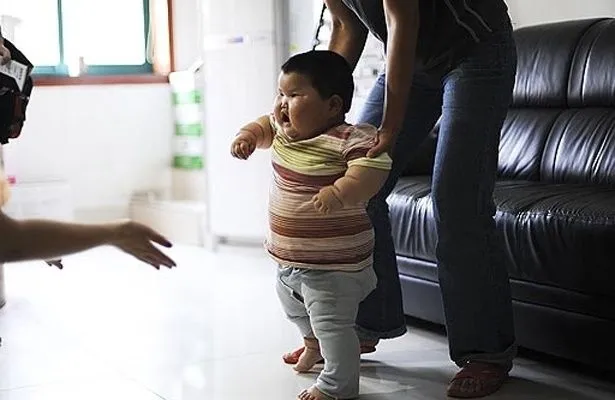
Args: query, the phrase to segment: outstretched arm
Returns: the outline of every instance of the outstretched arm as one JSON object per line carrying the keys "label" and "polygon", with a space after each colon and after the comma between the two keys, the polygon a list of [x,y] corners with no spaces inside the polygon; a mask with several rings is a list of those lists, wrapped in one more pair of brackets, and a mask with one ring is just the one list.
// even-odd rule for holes
{"label": "outstretched arm", "polygon": [[88,225],[39,220],[28,220],[20,221],[12,219],[0,211],[0,262],[11,262],[31,260],[50,260],[59,258],[66,255],[83,251],[103,245],[111,245],[158,269],[160,266],[171,267],[175,266],[175,262],[155,247],[153,243],[159,244],[165,247],[171,247],[171,243],[156,232],[140,224],[132,222],[109,224]]}
{"label": "outstretched arm", "polygon": [[256,148],[268,148],[272,145],[274,134],[271,124],[269,115],[264,115],[242,127],[235,138],[231,147],[231,153],[235,158],[246,159],[253,153]]}

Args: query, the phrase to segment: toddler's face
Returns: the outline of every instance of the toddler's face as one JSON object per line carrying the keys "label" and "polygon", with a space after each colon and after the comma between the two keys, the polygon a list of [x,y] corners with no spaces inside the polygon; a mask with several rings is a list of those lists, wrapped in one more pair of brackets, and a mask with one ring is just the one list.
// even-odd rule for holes
{"label": "toddler's face", "polygon": [[274,105],[274,118],[286,135],[295,141],[309,139],[318,135],[330,126],[332,119],[339,115],[339,108],[332,99],[323,99],[312,85],[310,79],[302,74],[294,73],[281,73],[278,80],[279,88]]}

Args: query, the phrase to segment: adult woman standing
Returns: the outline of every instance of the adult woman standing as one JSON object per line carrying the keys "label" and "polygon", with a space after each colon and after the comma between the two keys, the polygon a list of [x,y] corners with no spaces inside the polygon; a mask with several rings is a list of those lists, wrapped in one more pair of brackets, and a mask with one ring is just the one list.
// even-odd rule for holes
{"label": "adult woman standing", "polygon": [[498,390],[506,379],[516,352],[509,282],[500,241],[495,231],[493,193],[497,164],[499,135],[511,98],[516,68],[516,53],[507,8],[503,0],[325,0],[334,22],[329,48],[344,56],[354,69],[363,50],[368,31],[384,43],[386,54],[386,71],[377,80],[367,100],[359,122],[367,122],[379,127],[379,140],[370,153],[376,155],[388,150],[393,159],[392,171],[381,192],[371,200],[368,209],[376,234],[374,266],[378,276],[378,287],[361,305],[357,318],[357,328],[365,350],[377,340],[399,336],[405,332],[399,280],[386,200],[416,147],[420,144],[440,117],[440,128],[432,184],[432,197],[439,239],[436,252],[451,358],[462,369],[453,379],[448,389],[448,396],[469,398],[485,396]]}

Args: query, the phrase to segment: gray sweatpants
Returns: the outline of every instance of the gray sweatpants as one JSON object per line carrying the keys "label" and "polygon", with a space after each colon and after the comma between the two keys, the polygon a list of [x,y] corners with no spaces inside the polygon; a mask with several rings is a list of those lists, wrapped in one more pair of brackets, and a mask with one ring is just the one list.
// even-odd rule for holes
{"label": "gray sweatpants", "polygon": [[284,310],[290,320],[297,325],[304,338],[318,338],[322,355],[325,361],[324,369],[317,378],[316,388],[325,394],[338,399],[351,399],[359,396],[360,343],[355,330],[355,321],[359,304],[376,286],[377,279],[373,268],[369,267],[357,272],[327,271],[293,268],[280,266],[278,269],[277,292]]}

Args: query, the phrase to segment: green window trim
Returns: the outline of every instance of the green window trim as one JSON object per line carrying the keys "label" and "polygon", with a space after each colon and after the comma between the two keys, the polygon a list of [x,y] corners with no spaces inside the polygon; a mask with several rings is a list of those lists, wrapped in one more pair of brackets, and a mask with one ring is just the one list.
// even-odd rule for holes
{"label": "green window trim", "polygon": [[[62,9],[62,0],[57,0],[58,16],[58,33],[60,64],[53,66],[35,66],[33,70],[33,75],[38,76],[69,76],[69,69],[65,62],[64,35]],[[148,74],[153,72],[153,65],[148,60],[144,64],[138,65],[87,65],[87,71],[84,75],[102,76],[109,75],[125,75]],[[149,0],[143,0],[144,20],[144,32],[145,44],[144,53],[147,60],[150,25],[150,7]]]}

